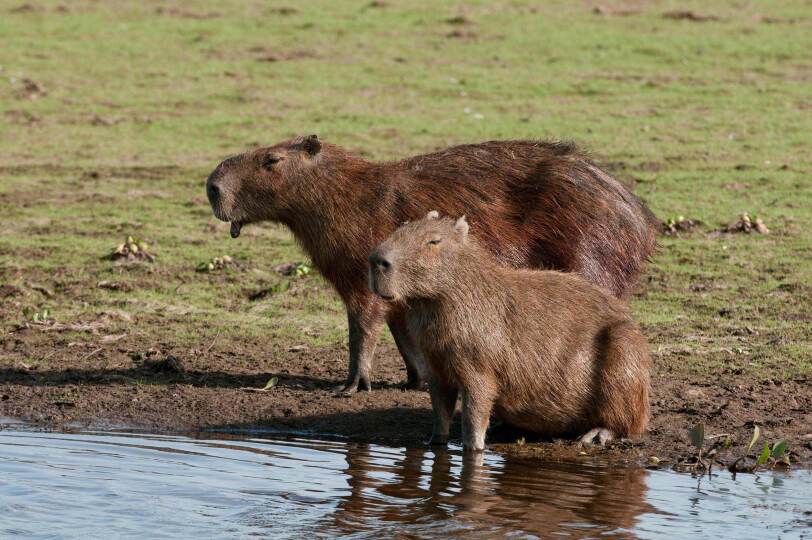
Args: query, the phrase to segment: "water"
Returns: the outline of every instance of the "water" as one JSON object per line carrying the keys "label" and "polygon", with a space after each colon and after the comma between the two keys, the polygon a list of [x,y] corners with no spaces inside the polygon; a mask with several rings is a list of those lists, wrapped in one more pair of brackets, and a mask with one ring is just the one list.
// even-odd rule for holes
{"label": "water", "polygon": [[584,465],[539,464],[488,453],[473,459],[454,449],[403,448],[299,438],[244,438],[212,435],[201,438],[109,432],[53,433],[9,430],[0,432],[0,537],[75,538],[207,538],[262,537],[286,538],[351,536],[357,538],[399,537],[544,538],[812,538],[812,473],[805,471],[732,476],[724,472],[700,479],[674,473]]}

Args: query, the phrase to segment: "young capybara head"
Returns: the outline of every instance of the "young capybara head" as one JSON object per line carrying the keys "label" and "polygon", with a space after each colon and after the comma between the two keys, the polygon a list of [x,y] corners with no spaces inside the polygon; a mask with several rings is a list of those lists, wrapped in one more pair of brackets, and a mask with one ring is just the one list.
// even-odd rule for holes
{"label": "young capybara head", "polygon": [[431,211],[422,220],[404,224],[374,250],[369,257],[369,285],[372,292],[387,300],[395,301],[406,298],[429,297],[438,293],[449,281],[448,270],[451,262],[469,241],[468,234],[469,226],[464,216],[456,220],[449,218],[440,218],[438,211]]}
{"label": "young capybara head", "polygon": [[257,149],[226,159],[216,167],[207,180],[206,192],[214,214],[219,220],[231,222],[231,236],[236,238],[244,224],[267,220],[278,220],[285,201],[295,198],[295,192],[300,189],[304,177],[308,177],[319,160],[322,146],[316,134],[297,138],[271,146]]}

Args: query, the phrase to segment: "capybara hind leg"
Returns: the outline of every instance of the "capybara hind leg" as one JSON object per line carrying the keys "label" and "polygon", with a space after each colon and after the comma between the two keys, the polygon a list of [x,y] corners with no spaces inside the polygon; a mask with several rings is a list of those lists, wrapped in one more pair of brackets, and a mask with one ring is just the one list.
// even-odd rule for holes
{"label": "capybara hind leg", "polygon": [[438,380],[434,377],[430,377],[429,384],[429,390],[431,399],[433,415],[433,429],[428,444],[435,445],[443,445],[447,443],[451,424],[459,392],[457,388],[448,385]]}
{"label": "capybara hind leg", "polygon": [[594,428],[579,438],[579,442],[583,444],[592,444],[596,439],[599,445],[604,445],[615,438],[615,434],[611,430],[604,428]]}
{"label": "capybara hind leg", "polygon": [[493,398],[489,393],[481,391],[478,387],[476,390],[464,389],[462,393],[462,425],[463,447],[465,451],[482,451],[485,447],[485,439],[488,426],[493,405]]}
{"label": "capybara hind leg", "polygon": [[360,390],[371,391],[371,372],[373,359],[380,332],[384,323],[384,318],[379,309],[372,308],[365,313],[356,313],[348,311],[349,335],[349,350],[350,356],[348,377],[345,383],[334,388],[335,391],[347,394],[353,394]]}
{"label": "capybara hind leg", "polygon": [[406,322],[402,315],[396,315],[388,324],[396,345],[406,365],[407,375],[407,380],[405,384],[405,388],[410,389],[424,389],[426,382],[426,363],[419,348],[410,334],[409,334]]}
{"label": "capybara hind leg", "polygon": [[602,357],[598,362],[598,397],[596,401],[597,409],[593,424],[612,430],[619,436],[632,437],[643,433],[647,427],[649,415],[649,377],[650,361],[647,342],[636,325],[629,323],[620,323],[608,329],[608,340]]}

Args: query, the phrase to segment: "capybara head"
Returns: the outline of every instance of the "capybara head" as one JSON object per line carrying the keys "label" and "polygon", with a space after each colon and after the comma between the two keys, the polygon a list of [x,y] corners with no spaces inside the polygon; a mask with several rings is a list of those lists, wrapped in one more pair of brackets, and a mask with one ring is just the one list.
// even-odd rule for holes
{"label": "capybara head", "polygon": [[449,282],[448,270],[450,262],[467,243],[469,226],[464,216],[456,220],[449,218],[440,218],[438,211],[431,211],[422,220],[404,224],[374,250],[369,257],[369,286],[372,291],[386,300],[399,300],[405,298],[420,298],[434,295]]}
{"label": "capybara head", "polygon": [[284,209],[284,201],[296,198],[296,192],[302,188],[302,183],[311,180],[311,172],[318,163],[322,146],[316,134],[297,138],[271,146],[257,149],[226,159],[216,167],[207,180],[206,192],[214,214],[219,220],[231,222],[231,236],[236,238],[244,224],[267,220],[278,220],[280,212]]}

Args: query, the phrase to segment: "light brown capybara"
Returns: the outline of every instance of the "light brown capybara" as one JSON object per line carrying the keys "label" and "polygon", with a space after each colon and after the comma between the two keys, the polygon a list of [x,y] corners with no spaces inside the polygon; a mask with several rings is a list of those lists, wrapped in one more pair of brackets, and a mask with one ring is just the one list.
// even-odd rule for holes
{"label": "light brown capybara", "polygon": [[440,218],[432,211],[424,219],[402,226],[370,254],[370,289],[386,300],[408,303],[407,324],[430,368],[429,386],[434,414],[433,443],[446,443],[457,398],[461,393],[463,446],[470,450],[482,450],[492,411],[513,426],[550,436],[580,435],[584,443],[597,439],[602,444],[617,436],[635,436],[646,430],[649,414],[649,356],[647,343],[623,302],[575,274],[504,267],[469,233],[466,219]]}
{"label": "light brown capybara", "polygon": [[501,263],[515,267],[533,267],[574,271],[622,298],[630,293],[646,260],[653,250],[658,222],[642,202],[570,144],[533,141],[496,141],[454,147],[435,153],[384,163],[373,163],[311,135],[255,150],[224,160],[207,179],[207,194],[216,218],[231,222],[231,235],[236,238],[245,224],[269,220],[287,224],[318,270],[333,285],[346,305],[349,325],[349,376],[341,388],[347,392],[370,388],[372,360],[379,333],[386,321],[407,367],[408,386],[420,386],[424,362],[406,328],[403,306],[381,302],[367,287],[367,257],[370,251],[405,221],[418,219],[434,208],[448,215],[467,215],[474,233]]}

